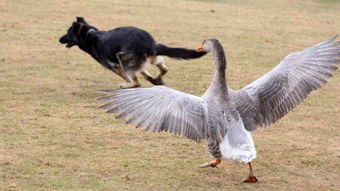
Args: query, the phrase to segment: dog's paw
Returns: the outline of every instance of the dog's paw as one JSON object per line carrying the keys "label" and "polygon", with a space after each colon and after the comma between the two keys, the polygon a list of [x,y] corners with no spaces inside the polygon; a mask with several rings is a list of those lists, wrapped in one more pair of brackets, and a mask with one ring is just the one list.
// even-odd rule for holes
{"label": "dog's paw", "polygon": [[164,85],[165,83],[162,78],[157,78],[155,79],[151,82],[155,85]]}
{"label": "dog's paw", "polygon": [[140,84],[128,83],[122,83],[121,85],[120,83],[120,88],[123,89],[132,88],[136,88],[142,86]]}

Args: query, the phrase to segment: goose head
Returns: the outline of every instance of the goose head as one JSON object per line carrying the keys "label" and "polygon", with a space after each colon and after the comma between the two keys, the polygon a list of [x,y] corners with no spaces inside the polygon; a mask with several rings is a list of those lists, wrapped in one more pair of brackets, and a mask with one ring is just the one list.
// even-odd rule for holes
{"label": "goose head", "polygon": [[222,99],[224,104],[227,99],[228,91],[228,90],[226,82],[226,64],[227,66],[226,58],[223,47],[219,41],[217,39],[210,38],[205,40],[204,39],[200,47],[197,48],[196,51],[201,52],[209,52],[212,54],[212,58],[214,63],[214,73],[213,78],[208,89],[205,93],[204,96],[208,99],[216,100],[218,96],[219,97],[221,101]]}
{"label": "goose head", "polygon": [[210,52],[215,48],[216,44],[219,44],[219,41],[216,39],[211,38],[203,40],[202,45],[195,50],[198,52]]}

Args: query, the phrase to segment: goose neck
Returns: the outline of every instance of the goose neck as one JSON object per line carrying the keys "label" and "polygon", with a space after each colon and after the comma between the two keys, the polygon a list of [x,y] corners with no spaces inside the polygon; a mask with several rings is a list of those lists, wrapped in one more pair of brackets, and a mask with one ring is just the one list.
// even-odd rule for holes
{"label": "goose neck", "polygon": [[223,92],[224,96],[227,91],[226,76],[226,72],[227,66],[226,57],[222,46],[220,45],[222,44],[217,43],[211,51],[213,59],[215,66],[214,74],[209,89],[212,91],[219,92]]}

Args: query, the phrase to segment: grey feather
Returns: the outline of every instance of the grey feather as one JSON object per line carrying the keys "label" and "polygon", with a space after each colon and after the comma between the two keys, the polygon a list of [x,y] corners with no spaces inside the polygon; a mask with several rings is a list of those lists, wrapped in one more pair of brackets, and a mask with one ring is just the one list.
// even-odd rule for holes
{"label": "grey feather", "polygon": [[182,135],[190,139],[197,141],[204,139],[208,136],[207,129],[208,124],[207,105],[203,99],[199,97],[187,94],[161,86],[157,86],[150,88],[144,88],[110,91],[106,91],[106,93],[110,93],[114,95],[100,100],[111,101],[101,107],[109,110],[109,112],[119,113],[118,118],[128,119],[126,123],[132,123],[137,124],[137,127],[144,127],[146,130],[154,132],[166,131],[178,135]]}
{"label": "grey feather", "polygon": [[[300,103],[314,90],[321,87],[321,85],[327,82],[327,78],[331,77],[333,71],[337,69],[336,65],[340,62],[338,58],[340,55],[340,41],[335,41],[337,37],[336,37],[299,52],[292,53],[283,60],[273,69],[257,80],[240,90],[235,92],[233,96],[233,100],[238,107],[245,124],[246,129],[250,130],[254,130],[258,127],[266,127],[280,119],[286,114],[293,109]],[[249,122],[249,117],[253,117],[254,125]]]}

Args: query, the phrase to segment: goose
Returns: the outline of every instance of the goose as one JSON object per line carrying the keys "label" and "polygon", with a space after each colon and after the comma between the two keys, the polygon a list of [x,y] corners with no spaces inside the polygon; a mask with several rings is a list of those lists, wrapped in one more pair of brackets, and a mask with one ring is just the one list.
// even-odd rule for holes
{"label": "goose", "polygon": [[277,121],[303,101],[311,92],[326,83],[326,79],[332,76],[332,72],[337,69],[336,64],[340,63],[340,42],[335,37],[329,40],[308,48],[302,51],[291,53],[269,72],[240,90],[233,90],[226,85],[226,70],[227,62],[223,47],[217,39],[205,39],[197,51],[211,52],[214,63],[214,72],[212,80],[208,88],[201,97],[185,93],[163,86],[156,86],[149,88],[114,90],[103,90],[109,97],[99,98],[107,103],[100,108],[106,109],[108,113],[117,113],[116,119],[126,119],[127,124],[134,123],[137,128],[142,127],[149,131],[156,132],[166,131],[176,135],[180,135],[198,142],[202,140],[206,141],[210,152],[215,160],[201,165],[201,167],[216,167],[220,164],[222,159],[237,161],[248,164],[249,168],[249,175],[243,182],[254,183],[258,181],[252,170],[251,161],[257,157],[251,133],[259,127],[267,127]]}

